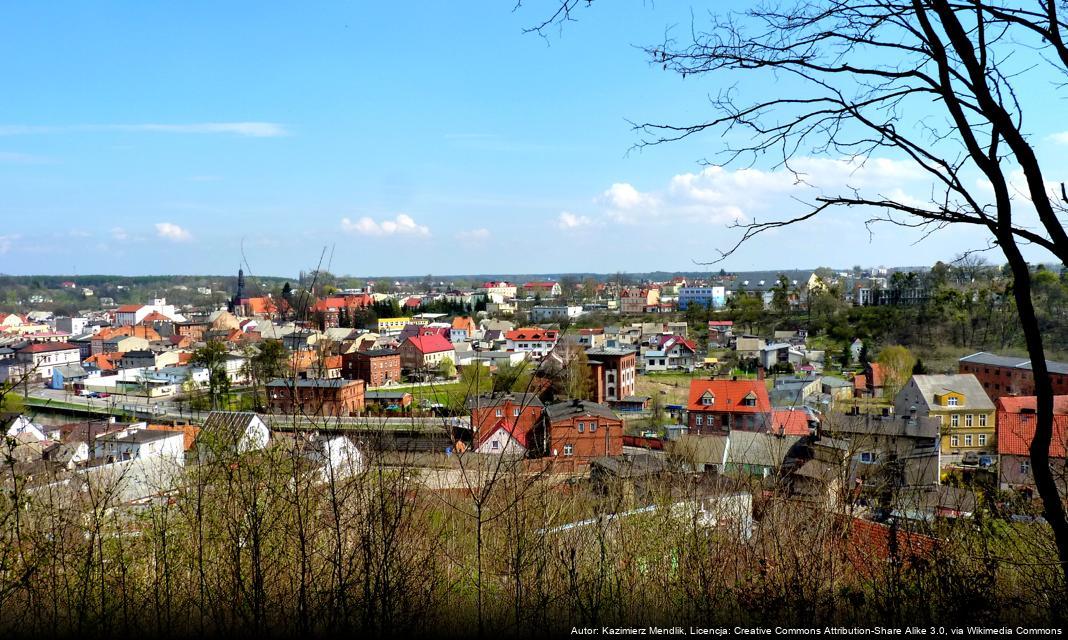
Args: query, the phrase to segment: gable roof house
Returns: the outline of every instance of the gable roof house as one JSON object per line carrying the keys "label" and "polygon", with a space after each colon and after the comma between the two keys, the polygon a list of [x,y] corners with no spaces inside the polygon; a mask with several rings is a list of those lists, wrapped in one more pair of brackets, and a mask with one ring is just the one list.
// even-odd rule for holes
{"label": "gable roof house", "polygon": [[553,350],[559,338],[559,331],[551,329],[542,329],[534,327],[527,327],[509,331],[505,334],[506,344],[506,350],[529,353],[533,357],[537,359],[543,358]]}
{"label": "gable roof house", "polygon": [[[1035,433],[1037,417],[1035,396],[1023,396],[1013,397],[1001,396],[997,403],[997,442],[999,485],[1004,490],[1015,490],[1027,495],[1035,495],[1034,477],[1031,471],[1030,448]],[[1054,472],[1054,478],[1062,492],[1068,488],[1065,473],[1068,469],[1065,458],[1068,453],[1068,395],[1055,395],[1053,432],[1049,449],[1050,465]]]}
{"label": "gable roof house", "polygon": [[468,407],[471,412],[471,424],[474,435],[473,445],[478,453],[507,454],[524,454],[529,450],[536,449],[535,430],[544,412],[544,403],[533,393],[507,392],[476,396],[468,402]]}
{"label": "gable roof house", "polygon": [[687,409],[689,414],[688,425],[691,433],[725,433],[735,430],[758,431],[767,431],[771,424],[771,406],[766,387],[762,380],[699,380],[691,380]]}
{"label": "gable roof house", "polygon": [[428,335],[410,336],[402,342],[398,350],[400,355],[402,369],[409,371],[425,371],[436,368],[447,357],[455,362],[455,354],[453,346],[446,337],[436,332]]}
{"label": "gable roof house", "polygon": [[196,446],[199,457],[202,462],[207,460],[225,458],[263,449],[267,446],[270,436],[270,431],[267,424],[258,414],[250,412],[233,412],[213,411],[208,416],[197,438]]}
{"label": "gable roof house", "polygon": [[996,448],[995,436],[996,414],[994,406],[976,377],[971,374],[950,375],[914,375],[898,394],[894,402],[896,415],[933,416],[941,421],[943,462],[951,464],[958,462],[964,453],[992,454]]}

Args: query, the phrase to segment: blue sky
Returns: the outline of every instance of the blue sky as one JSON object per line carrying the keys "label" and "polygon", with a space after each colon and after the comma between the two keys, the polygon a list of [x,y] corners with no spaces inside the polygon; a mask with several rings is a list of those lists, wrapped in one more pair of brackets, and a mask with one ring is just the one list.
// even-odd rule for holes
{"label": "blue sky", "polygon": [[[688,29],[689,7],[636,1],[597,3],[550,40],[522,34],[551,4],[535,2],[514,13],[511,2],[316,3],[190,2],[16,3],[7,8],[0,32],[0,266],[3,273],[229,273],[237,269],[241,241],[253,273],[288,275],[314,266],[324,245],[334,247],[332,272],[357,275],[688,270],[734,238],[727,225],[735,216],[777,213],[794,205],[779,173],[705,169],[698,163],[723,147],[713,135],[627,154],[635,139],[627,120],[692,121],[707,113],[706,96],[718,89],[702,79],[683,79],[650,66],[635,45],[659,41],[668,27]],[[943,234],[914,246],[916,235],[885,228],[871,243],[860,215],[844,212],[752,244],[722,266],[732,270],[862,264],[929,264],[975,246],[980,240],[972,233]],[[915,179],[891,162],[870,175],[873,184],[894,186]],[[1057,134],[1055,103],[1034,118],[1035,135]],[[841,158],[812,160],[817,175],[844,176]],[[1048,154],[1062,154],[1066,147],[1049,138]]]}

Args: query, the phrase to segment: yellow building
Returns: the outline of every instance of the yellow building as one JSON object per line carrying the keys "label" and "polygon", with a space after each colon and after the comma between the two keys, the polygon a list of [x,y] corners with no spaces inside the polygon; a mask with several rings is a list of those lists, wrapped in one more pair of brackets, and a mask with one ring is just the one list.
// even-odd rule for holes
{"label": "yellow building", "polygon": [[968,453],[991,454],[996,451],[996,408],[983,389],[980,383],[973,374],[956,374],[952,375],[915,375],[895,398],[895,414],[900,418],[908,419],[914,410],[916,415],[937,417],[942,423],[941,451],[944,456],[954,456]]}
{"label": "yellow building", "polygon": [[382,318],[378,319],[378,332],[381,334],[400,333],[411,321],[411,317],[399,317],[395,318]]}

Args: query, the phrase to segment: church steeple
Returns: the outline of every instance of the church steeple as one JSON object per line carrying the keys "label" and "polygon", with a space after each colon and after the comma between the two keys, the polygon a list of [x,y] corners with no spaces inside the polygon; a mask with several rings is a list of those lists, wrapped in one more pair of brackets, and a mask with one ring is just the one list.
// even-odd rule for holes
{"label": "church steeple", "polygon": [[239,267],[236,291],[228,306],[228,310],[232,313],[241,305],[241,302],[244,297],[245,281],[243,269]]}

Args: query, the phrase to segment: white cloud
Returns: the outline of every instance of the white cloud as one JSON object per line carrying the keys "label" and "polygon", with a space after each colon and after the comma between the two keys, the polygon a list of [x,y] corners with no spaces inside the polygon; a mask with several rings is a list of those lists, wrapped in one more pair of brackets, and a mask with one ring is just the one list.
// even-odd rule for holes
{"label": "white cloud", "polygon": [[1068,131],[1052,134],[1050,137],[1051,140],[1059,144],[1063,144],[1068,145]]}
{"label": "white cloud", "polygon": [[16,235],[0,235],[0,255],[5,254],[9,252],[13,244],[20,236]]}
{"label": "white cloud", "polygon": [[491,232],[485,228],[472,229],[474,230],[461,231],[455,234],[456,239],[462,242],[474,244],[485,242],[491,237]]}
{"label": "white cloud", "polygon": [[192,237],[188,231],[177,225],[169,222],[155,223],[155,226],[158,237],[177,242],[189,241]]}
{"label": "white cloud", "polygon": [[111,231],[112,238],[118,241],[123,241],[128,240],[129,236],[125,229],[121,227],[113,227]]}
{"label": "white cloud", "polygon": [[602,194],[602,199],[611,207],[615,209],[628,210],[653,207],[657,204],[657,200],[654,196],[640,192],[632,185],[628,183],[615,183]]}
{"label": "white cloud", "polygon": [[208,122],[204,123],[171,124],[157,123],[129,124],[95,124],[52,126],[26,125],[0,125],[0,136],[73,133],[84,132],[150,132],[192,134],[228,134],[249,137],[276,137],[288,135],[286,128],[281,124],[269,122]]}
{"label": "white cloud", "polygon": [[349,233],[357,233],[363,235],[381,236],[400,235],[413,235],[425,237],[430,236],[430,230],[427,226],[417,224],[408,214],[398,214],[395,219],[378,222],[371,218],[365,216],[354,222],[346,217],[341,220],[342,230]]}
{"label": "white cloud", "polygon": [[556,222],[556,226],[561,229],[567,230],[574,229],[590,225],[593,221],[588,216],[577,215],[567,211],[563,211],[559,215]]}

